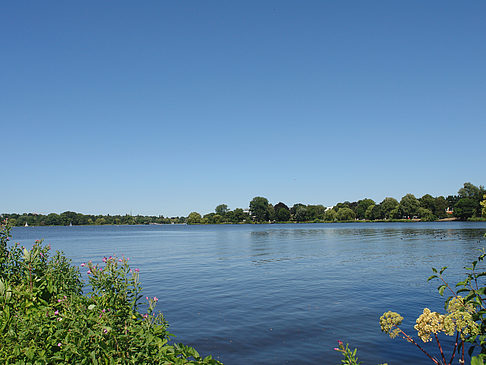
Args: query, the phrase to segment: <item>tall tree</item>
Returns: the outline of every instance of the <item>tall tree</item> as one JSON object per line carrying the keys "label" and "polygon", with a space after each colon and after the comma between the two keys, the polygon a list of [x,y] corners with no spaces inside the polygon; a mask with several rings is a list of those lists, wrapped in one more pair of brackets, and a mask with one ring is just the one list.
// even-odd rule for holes
{"label": "tall tree", "polygon": [[190,224],[197,224],[201,223],[201,220],[202,218],[200,214],[196,212],[191,212],[188,217],[187,219],[187,223]]}
{"label": "tall tree", "polygon": [[324,219],[324,216],[326,209],[323,205],[309,205],[306,207],[307,211],[307,220],[313,221],[316,220],[320,220]]}
{"label": "tall tree", "polygon": [[429,194],[425,194],[419,199],[420,205],[420,207],[430,210],[432,212],[434,211],[435,205],[435,199]]}
{"label": "tall tree", "polygon": [[365,198],[367,199],[360,200],[357,202],[356,211],[356,217],[359,219],[365,219],[365,214],[369,206],[374,205],[375,205],[375,202],[371,199]]}
{"label": "tall tree", "polygon": [[351,208],[343,207],[345,208],[340,208],[337,213],[337,219],[341,221],[343,221],[354,220],[356,216],[354,212]]}
{"label": "tall tree", "polygon": [[380,204],[381,209],[381,214],[380,218],[376,218],[376,217],[373,219],[379,219],[383,218],[388,219],[393,218],[392,213],[394,210],[398,208],[399,204],[399,202],[395,199],[391,197],[386,197]]}
{"label": "tall tree", "polygon": [[454,216],[455,216],[461,219],[465,220],[474,216],[476,212],[476,201],[472,198],[461,198],[456,204],[454,207]]}
{"label": "tall tree", "polygon": [[299,206],[296,210],[295,217],[294,215],[295,220],[299,222],[303,222],[307,220],[308,219],[308,215],[307,208],[302,206]]}
{"label": "tall tree", "polygon": [[290,211],[289,207],[285,204],[281,202],[280,202],[274,206],[275,215],[275,219],[280,222],[285,222],[290,220]]}
{"label": "tall tree", "polygon": [[420,204],[416,197],[412,194],[406,194],[401,200],[398,209],[399,214],[403,219],[403,217],[407,217],[411,218],[417,215],[418,213],[418,209],[420,206]]}
{"label": "tall tree", "polygon": [[447,215],[446,210],[448,206],[448,202],[447,201],[443,196],[440,196],[436,198],[435,197],[433,214],[439,218],[445,218]]}
{"label": "tall tree", "polygon": [[229,210],[227,205],[225,204],[219,204],[215,209],[215,213],[223,217],[225,216],[225,215]]}
{"label": "tall tree", "polygon": [[269,219],[269,203],[267,199],[263,197],[256,197],[254,198],[253,198],[249,205],[250,211],[255,220],[259,222],[268,221]]}

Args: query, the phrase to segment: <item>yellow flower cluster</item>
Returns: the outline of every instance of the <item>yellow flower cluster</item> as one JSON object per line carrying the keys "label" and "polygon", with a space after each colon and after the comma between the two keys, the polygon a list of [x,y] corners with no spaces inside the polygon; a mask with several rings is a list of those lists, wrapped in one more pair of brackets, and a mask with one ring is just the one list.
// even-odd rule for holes
{"label": "yellow flower cluster", "polygon": [[419,316],[414,327],[418,332],[418,336],[425,342],[431,341],[431,334],[443,331],[446,335],[453,336],[456,330],[459,332],[462,339],[464,339],[468,335],[475,335],[479,334],[480,329],[478,324],[474,322],[472,315],[475,311],[473,305],[465,303],[462,297],[458,296],[451,299],[448,304],[448,315],[443,315],[436,312],[432,312],[427,308],[423,309],[423,314]]}
{"label": "yellow flower cluster", "polygon": [[431,341],[431,334],[433,333],[435,334],[444,329],[444,316],[436,312],[432,312],[427,308],[425,308],[422,313],[416,321],[416,325],[414,327],[418,332],[418,336],[425,342]]}
{"label": "yellow flower cluster", "polygon": [[456,296],[458,297],[454,297],[448,302],[447,312],[451,313],[457,311],[466,311],[470,313],[474,313],[475,311],[474,307],[471,303],[466,304],[464,303],[464,299],[460,296]]}
{"label": "yellow flower cluster", "polygon": [[466,335],[477,335],[480,331],[479,325],[475,323],[472,316],[475,311],[474,307],[471,303],[466,304],[461,296],[452,298],[449,302],[447,310],[449,313],[444,320],[444,332],[448,335],[453,335],[457,330],[460,334],[462,340],[464,340]]}
{"label": "yellow flower cluster", "polygon": [[397,326],[401,324],[403,320],[403,317],[398,314],[398,313],[390,311],[388,311],[383,314],[380,318],[380,325],[382,332],[388,333],[390,337],[390,338],[394,338],[399,334],[400,330]]}

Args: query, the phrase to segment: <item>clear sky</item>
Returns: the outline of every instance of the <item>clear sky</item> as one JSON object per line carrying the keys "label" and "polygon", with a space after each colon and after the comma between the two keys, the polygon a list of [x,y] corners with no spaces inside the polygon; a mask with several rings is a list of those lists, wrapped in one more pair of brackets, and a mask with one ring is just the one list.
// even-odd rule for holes
{"label": "clear sky", "polygon": [[71,210],[87,214],[108,214],[187,215],[192,211],[207,213],[220,203],[245,208],[254,196],[263,196],[273,202],[333,205],[337,202],[368,197],[380,202],[386,195],[399,199],[407,193],[441,195],[455,194],[466,180],[476,185],[486,185],[486,1],[281,1],[95,1],[8,1],[0,3],[0,125],[2,156],[0,179],[0,212],[60,212]]}

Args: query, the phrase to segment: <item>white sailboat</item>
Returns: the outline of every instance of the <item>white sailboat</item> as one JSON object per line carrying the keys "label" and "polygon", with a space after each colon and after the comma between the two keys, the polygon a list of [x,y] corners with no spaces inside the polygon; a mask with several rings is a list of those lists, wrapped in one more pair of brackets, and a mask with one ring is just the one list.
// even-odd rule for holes
{"label": "white sailboat", "polygon": [[26,222],[24,226],[27,227],[29,226],[27,222]]}

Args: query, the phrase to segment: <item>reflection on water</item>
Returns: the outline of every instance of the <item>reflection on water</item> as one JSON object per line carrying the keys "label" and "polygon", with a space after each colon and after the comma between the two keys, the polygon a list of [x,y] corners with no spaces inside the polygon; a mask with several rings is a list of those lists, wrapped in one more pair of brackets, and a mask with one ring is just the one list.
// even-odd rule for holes
{"label": "reflection on water", "polygon": [[34,227],[13,229],[14,239],[31,246],[34,239],[43,238],[55,248],[63,250],[77,264],[90,259],[101,261],[102,256],[114,254],[129,256],[131,262],[141,269],[141,278],[147,295],[155,295],[160,298],[160,307],[179,341],[194,345],[203,354],[213,354],[227,364],[296,364],[339,363],[340,359],[333,349],[338,338],[360,348],[360,359],[365,363],[400,363],[427,364],[421,354],[405,342],[391,340],[380,332],[377,319],[386,310],[395,310],[405,317],[404,328],[413,333],[413,323],[426,304],[433,310],[443,310],[443,299],[436,294],[436,284],[426,283],[431,267],[450,266],[446,273],[453,283],[463,276],[463,267],[476,257],[484,243],[482,236],[486,229],[486,223],[384,223],[260,225],[181,226]]}

